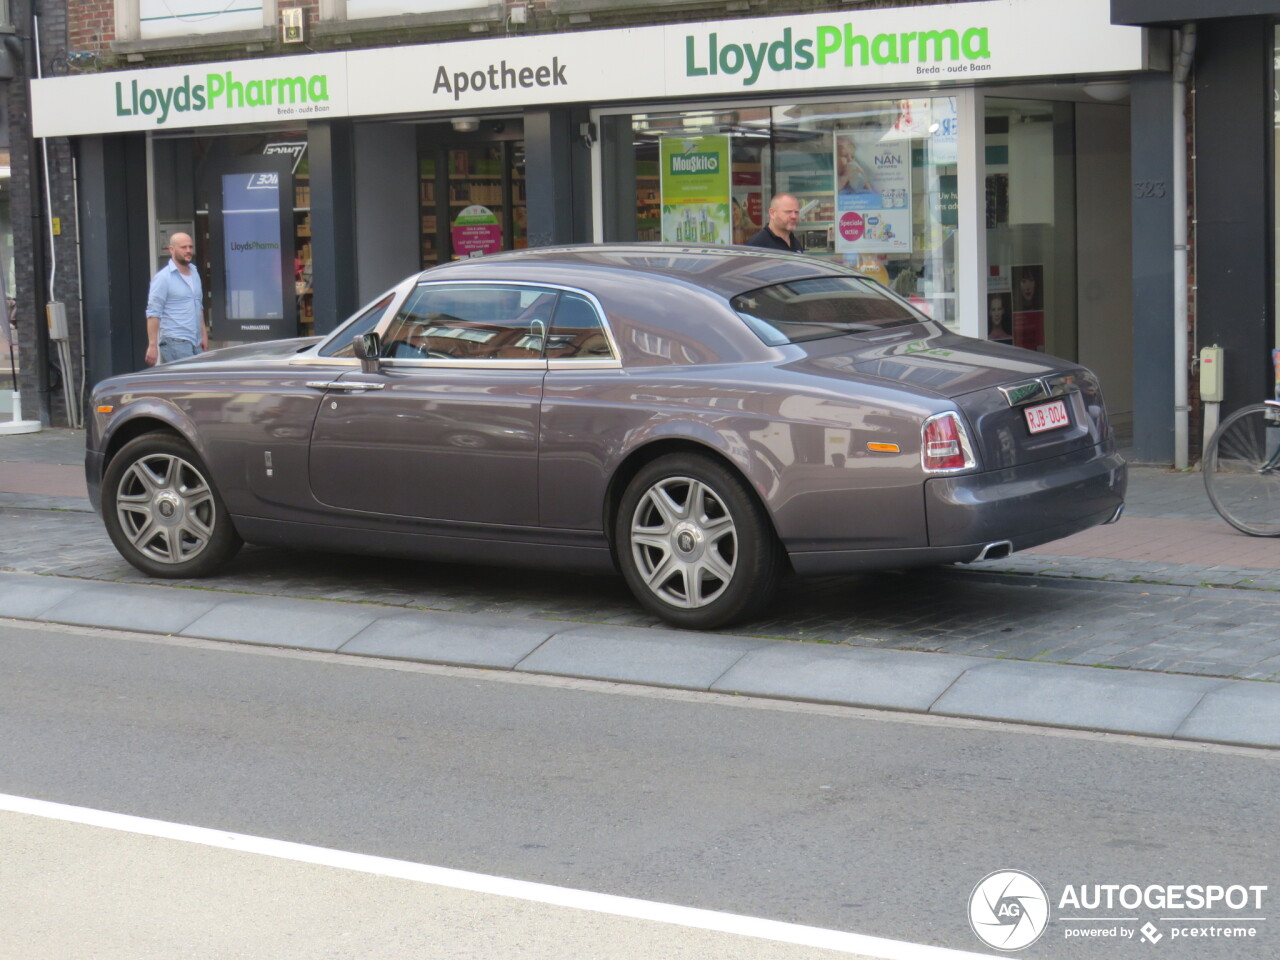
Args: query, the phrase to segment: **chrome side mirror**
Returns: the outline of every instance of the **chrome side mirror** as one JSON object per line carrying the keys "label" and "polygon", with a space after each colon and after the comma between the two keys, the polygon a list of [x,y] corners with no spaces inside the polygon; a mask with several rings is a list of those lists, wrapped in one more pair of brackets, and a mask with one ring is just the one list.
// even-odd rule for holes
{"label": "chrome side mirror", "polygon": [[381,345],[379,334],[371,332],[355,336],[353,340],[353,348],[355,355],[361,362],[361,370],[366,373],[377,373],[380,368]]}

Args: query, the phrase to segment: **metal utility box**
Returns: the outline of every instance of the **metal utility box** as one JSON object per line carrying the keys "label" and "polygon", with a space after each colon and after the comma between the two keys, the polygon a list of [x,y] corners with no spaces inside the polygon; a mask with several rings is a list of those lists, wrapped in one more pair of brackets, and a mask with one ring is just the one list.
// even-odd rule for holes
{"label": "metal utility box", "polygon": [[1215,345],[1203,347],[1200,352],[1199,359],[1199,374],[1200,398],[1202,402],[1221,402],[1223,398],[1223,349]]}

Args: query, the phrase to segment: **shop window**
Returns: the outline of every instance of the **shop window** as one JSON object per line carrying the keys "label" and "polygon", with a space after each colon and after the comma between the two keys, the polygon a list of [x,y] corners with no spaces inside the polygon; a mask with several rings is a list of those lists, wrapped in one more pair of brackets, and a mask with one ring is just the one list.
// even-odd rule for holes
{"label": "shop window", "polygon": [[[217,248],[214,238],[223,232],[223,225],[213,223],[214,197],[223,169],[238,169],[246,162],[271,159],[282,169],[278,182],[284,192],[279,200],[288,223],[283,226],[279,253],[281,278],[294,284],[285,290],[288,330],[272,331],[275,336],[311,335],[314,331],[309,166],[305,131],[281,131],[157,140],[156,193],[161,227],[168,222],[188,233],[194,228],[198,264],[206,296],[206,305],[215,324],[215,336],[223,318],[213,297],[215,271],[225,270],[225,252]],[[233,340],[218,339],[213,346],[243,340],[239,335]]]}
{"label": "shop window", "polygon": [[454,259],[462,259],[527,246],[527,214],[523,140],[517,140],[522,128],[517,120],[488,120],[474,135],[506,138],[472,143],[439,125],[424,125],[420,133],[419,192],[421,226],[421,261],[424,268]]}
{"label": "shop window", "polygon": [[984,137],[988,272],[986,280],[987,338],[1068,358],[1077,356],[1075,242],[1076,223],[1073,103],[987,98]]}
{"label": "shop window", "polygon": [[437,24],[499,22],[507,15],[505,4],[499,0],[320,0],[318,33],[330,33],[343,23],[358,22],[370,29],[377,29],[383,26],[394,26],[399,29],[415,25],[429,26]]}
{"label": "shop window", "polygon": [[765,108],[735,108],[631,116],[636,185],[634,230],[628,216],[615,216],[610,238],[678,242],[743,243],[765,225],[770,197],[783,192],[796,196],[802,213],[796,233],[807,253],[844,264],[869,275],[913,301],[923,311],[949,324],[956,324],[957,121],[954,98],[798,103]]}
{"label": "shop window", "polygon": [[192,38],[219,38],[232,33],[273,31],[277,15],[277,0],[246,0],[218,8],[203,0],[116,0],[115,6],[117,42],[156,41],[163,45],[171,45],[175,41],[188,41]]}

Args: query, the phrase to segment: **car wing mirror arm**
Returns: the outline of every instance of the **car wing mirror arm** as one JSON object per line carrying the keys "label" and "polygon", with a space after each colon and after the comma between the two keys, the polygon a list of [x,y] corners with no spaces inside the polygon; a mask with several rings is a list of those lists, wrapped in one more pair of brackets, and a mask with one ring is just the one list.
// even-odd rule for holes
{"label": "car wing mirror arm", "polygon": [[356,335],[353,339],[353,347],[355,355],[360,361],[362,371],[366,373],[376,373],[380,370],[381,348],[380,336],[375,332]]}

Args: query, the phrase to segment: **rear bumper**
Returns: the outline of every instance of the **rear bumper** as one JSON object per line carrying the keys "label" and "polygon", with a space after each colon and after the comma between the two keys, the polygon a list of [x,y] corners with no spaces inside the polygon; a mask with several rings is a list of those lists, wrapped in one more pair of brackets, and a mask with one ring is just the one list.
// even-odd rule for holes
{"label": "rear bumper", "polygon": [[978,544],[1008,539],[1016,551],[1058,539],[1113,519],[1123,505],[1127,481],[1127,465],[1113,450],[1094,449],[1018,467],[972,475],[930,479],[925,485],[925,503],[930,546],[936,547]]}
{"label": "rear bumper", "polygon": [[1111,449],[1093,448],[1073,454],[1015,468],[963,476],[931,478],[923,484],[929,546],[907,548],[793,552],[789,555],[794,570],[801,575],[823,575],[973,561],[990,545],[1005,542],[1015,551],[1050,542],[1115,519],[1123,506],[1127,480],[1126,462]]}

